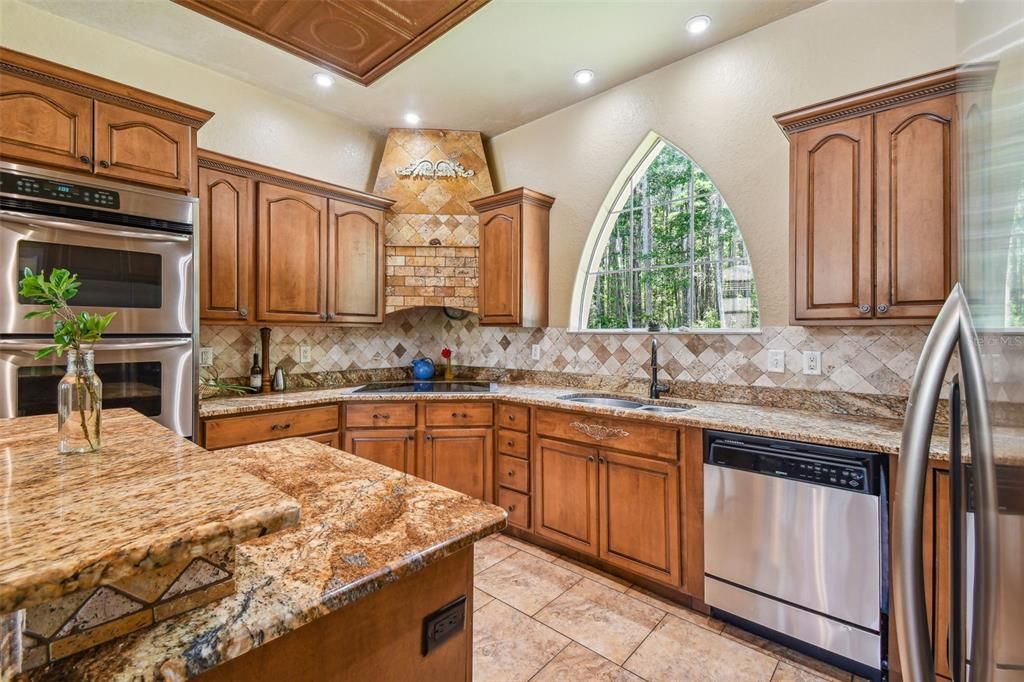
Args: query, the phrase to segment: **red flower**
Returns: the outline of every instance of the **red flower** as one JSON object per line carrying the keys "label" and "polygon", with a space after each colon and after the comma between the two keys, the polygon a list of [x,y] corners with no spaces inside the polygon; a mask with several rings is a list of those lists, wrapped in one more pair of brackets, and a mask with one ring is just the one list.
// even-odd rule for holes
{"label": "red flower", "polygon": [[445,359],[449,359],[452,355],[452,351],[448,347],[444,347],[441,351],[441,357]]}

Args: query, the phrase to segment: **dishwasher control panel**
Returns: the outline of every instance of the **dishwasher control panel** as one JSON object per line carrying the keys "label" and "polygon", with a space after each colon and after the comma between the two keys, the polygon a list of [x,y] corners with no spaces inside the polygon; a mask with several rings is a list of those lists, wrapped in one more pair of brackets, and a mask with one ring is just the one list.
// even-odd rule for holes
{"label": "dishwasher control panel", "polygon": [[866,468],[818,461],[810,461],[802,459],[764,455],[761,459],[761,472],[826,485],[831,485],[853,490],[866,491],[867,476]]}

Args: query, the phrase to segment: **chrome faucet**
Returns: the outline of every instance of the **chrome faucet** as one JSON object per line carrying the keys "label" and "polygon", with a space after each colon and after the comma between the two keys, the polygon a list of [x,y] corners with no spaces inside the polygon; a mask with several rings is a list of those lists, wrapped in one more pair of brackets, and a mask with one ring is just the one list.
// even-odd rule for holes
{"label": "chrome faucet", "polygon": [[657,360],[658,345],[656,339],[652,339],[651,354],[651,379],[649,397],[654,400],[659,399],[662,393],[670,392],[669,386],[658,383],[658,358]]}

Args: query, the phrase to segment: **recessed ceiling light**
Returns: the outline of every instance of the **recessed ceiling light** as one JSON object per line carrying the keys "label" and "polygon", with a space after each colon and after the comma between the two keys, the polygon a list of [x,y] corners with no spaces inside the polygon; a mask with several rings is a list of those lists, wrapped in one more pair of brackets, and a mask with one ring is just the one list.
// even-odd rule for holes
{"label": "recessed ceiling light", "polygon": [[412,125],[416,125],[420,123],[421,117],[417,113],[413,112],[409,112],[404,115],[404,119],[407,124]]}
{"label": "recessed ceiling light", "polygon": [[579,84],[586,84],[591,82],[596,77],[593,71],[589,69],[581,69],[574,73],[574,80]]}
{"label": "recessed ceiling light", "polygon": [[686,23],[686,29],[689,33],[694,35],[702,33],[707,30],[711,23],[711,18],[706,15],[698,15],[689,19]]}
{"label": "recessed ceiling light", "polygon": [[321,72],[314,74],[313,79],[316,84],[317,85],[323,88],[331,87],[335,81],[334,77],[326,73]]}

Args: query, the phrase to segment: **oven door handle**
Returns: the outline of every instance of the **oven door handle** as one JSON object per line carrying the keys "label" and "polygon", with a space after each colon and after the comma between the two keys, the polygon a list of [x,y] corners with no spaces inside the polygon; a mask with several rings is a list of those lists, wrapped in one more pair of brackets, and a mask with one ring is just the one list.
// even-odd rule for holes
{"label": "oven door handle", "polygon": [[34,214],[26,214],[7,210],[0,212],[0,221],[10,221],[33,227],[45,229],[55,229],[94,234],[98,229],[108,235],[146,241],[179,243],[191,240],[191,235],[182,235],[140,228],[136,229],[126,226],[113,226],[103,223],[88,221],[77,221],[73,223],[65,221],[42,217]]}
{"label": "oven door handle", "polygon": [[[100,351],[107,350],[148,350],[178,347],[192,344],[192,338],[167,339],[140,341],[129,341],[113,340],[99,341],[94,346],[94,350]],[[36,352],[52,344],[41,342],[28,341],[13,339],[0,339],[0,349],[7,350]]]}

